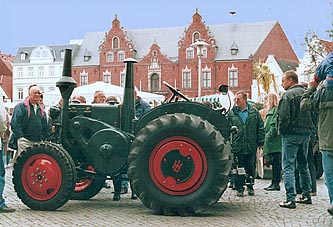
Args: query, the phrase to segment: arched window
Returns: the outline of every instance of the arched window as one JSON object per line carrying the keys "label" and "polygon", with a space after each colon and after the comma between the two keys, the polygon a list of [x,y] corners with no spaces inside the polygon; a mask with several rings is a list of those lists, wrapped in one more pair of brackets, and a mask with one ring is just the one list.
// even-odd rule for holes
{"label": "arched window", "polygon": [[160,89],[159,90],[159,85],[160,83],[158,74],[155,73],[151,75],[151,89],[149,89],[153,92],[159,91]]}
{"label": "arched window", "polygon": [[114,37],[112,41],[112,46],[114,49],[118,49],[119,47],[119,38],[118,37]]}
{"label": "arched window", "polygon": [[193,43],[200,39],[200,33],[199,32],[195,32],[194,34],[193,32],[193,38],[192,43]]}

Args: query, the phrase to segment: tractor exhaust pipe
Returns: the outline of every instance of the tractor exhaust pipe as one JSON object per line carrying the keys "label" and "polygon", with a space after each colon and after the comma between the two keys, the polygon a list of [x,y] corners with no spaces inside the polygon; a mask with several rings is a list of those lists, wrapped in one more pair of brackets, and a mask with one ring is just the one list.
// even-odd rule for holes
{"label": "tractor exhaust pipe", "polygon": [[74,89],[77,85],[76,81],[72,78],[71,70],[72,68],[72,50],[70,49],[66,49],[65,52],[64,62],[63,69],[62,77],[56,82],[56,86],[59,88],[63,101],[62,107],[61,110],[61,123],[62,125],[60,133],[61,142],[65,148],[67,144],[69,144],[68,140],[64,132],[70,131],[69,130],[68,120],[69,106],[69,100]]}
{"label": "tractor exhaust pipe", "polygon": [[126,63],[126,76],[125,83],[123,100],[123,104],[121,110],[121,125],[120,127],[123,131],[128,132],[132,132],[133,128],[132,123],[135,117],[135,110],[134,89],[134,63],[137,63],[137,60],[133,58],[128,58],[123,61]]}

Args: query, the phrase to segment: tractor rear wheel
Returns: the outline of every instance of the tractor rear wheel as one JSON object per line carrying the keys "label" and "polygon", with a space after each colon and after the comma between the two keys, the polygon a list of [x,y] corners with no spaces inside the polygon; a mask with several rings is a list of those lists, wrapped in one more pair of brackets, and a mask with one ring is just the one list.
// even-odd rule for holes
{"label": "tractor rear wheel", "polygon": [[213,204],[217,202],[223,193],[227,186],[229,172],[231,167],[230,152],[221,133],[208,122],[197,116],[180,113],[176,113],[162,116],[152,121],[139,131],[131,147],[129,158],[129,165],[128,172],[134,192],[138,195],[140,199],[148,208],[152,209],[154,213],[168,215],[177,215],[186,216],[200,213],[206,210]]}
{"label": "tractor rear wheel", "polygon": [[76,180],[75,166],[71,157],[67,151],[55,144],[47,142],[40,142],[29,147],[18,157],[13,169],[13,182],[15,191],[22,202],[30,208],[36,210],[55,210],[62,206],[71,198],[74,188]]}
{"label": "tractor rear wheel", "polygon": [[[75,186],[74,192],[72,196],[72,199],[77,200],[87,200],[93,197],[98,194],[105,185],[106,177],[102,178],[97,178],[94,176],[89,176],[85,175],[84,177],[80,177],[80,174],[78,174],[78,178],[79,178],[76,183]],[[93,172],[96,170],[90,165],[86,165],[85,168],[87,171],[91,171]]]}

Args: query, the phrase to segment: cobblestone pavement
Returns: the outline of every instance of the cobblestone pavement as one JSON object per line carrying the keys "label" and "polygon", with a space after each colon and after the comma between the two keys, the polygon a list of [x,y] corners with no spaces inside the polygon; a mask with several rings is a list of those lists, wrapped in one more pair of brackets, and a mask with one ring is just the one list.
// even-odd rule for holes
{"label": "cobblestone pavement", "polygon": [[132,200],[129,194],[122,196],[121,201],[117,202],[112,201],[111,189],[104,189],[96,196],[88,201],[70,201],[61,208],[56,211],[34,211],[25,206],[18,198],[15,193],[11,179],[11,167],[6,172],[6,185],[4,195],[8,205],[16,209],[16,213],[4,213],[0,214],[0,226],[82,226],[171,226],[200,226],[204,227],[209,226],[226,226],[230,227],[255,226],[306,226],[308,227],[333,226],[333,217],[326,212],[329,202],[326,188],[322,179],[318,179],[318,195],[313,198],[313,205],[308,205],[298,204],[296,209],[292,210],[278,207],[278,203],[285,199],[285,191],[266,192],[263,188],[271,182],[266,179],[260,180],[256,180],[255,189],[255,196],[246,196],[242,198],[236,197],[236,192],[228,188],[217,204],[216,204],[209,210],[199,216],[191,217],[165,216],[155,215],[138,200]]}

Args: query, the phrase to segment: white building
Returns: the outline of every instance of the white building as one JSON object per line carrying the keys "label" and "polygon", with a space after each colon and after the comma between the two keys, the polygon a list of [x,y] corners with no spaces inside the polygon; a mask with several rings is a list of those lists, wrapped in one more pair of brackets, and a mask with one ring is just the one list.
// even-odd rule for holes
{"label": "white building", "polygon": [[48,93],[53,93],[57,89],[56,83],[62,75],[63,64],[65,49],[72,49],[74,55],[78,48],[78,44],[68,44],[70,45],[47,46],[42,45],[37,47],[19,47],[16,58],[13,64],[13,104],[23,100],[27,97],[28,93],[28,88],[30,84],[37,84],[40,88],[44,94],[44,102],[47,106],[53,104],[60,100],[50,100],[46,97]]}

